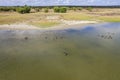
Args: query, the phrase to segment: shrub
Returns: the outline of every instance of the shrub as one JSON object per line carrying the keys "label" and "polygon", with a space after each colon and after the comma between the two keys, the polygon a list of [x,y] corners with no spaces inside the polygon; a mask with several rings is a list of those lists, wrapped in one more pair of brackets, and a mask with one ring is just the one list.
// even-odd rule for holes
{"label": "shrub", "polygon": [[31,8],[28,6],[24,6],[25,13],[30,13]]}
{"label": "shrub", "polygon": [[20,7],[16,9],[17,12],[23,14],[25,13],[24,8],[22,7]]}
{"label": "shrub", "polygon": [[49,11],[48,8],[45,8],[44,11],[46,13],[50,12]]}
{"label": "shrub", "polygon": [[8,7],[2,7],[1,6],[0,11],[9,11],[12,10]]}
{"label": "shrub", "polygon": [[35,8],[35,11],[38,12],[41,10],[39,8]]}
{"label": "shrub", "polygon": [[58,7],[54,7],[54,12],[60,13],[58,12],[60,12],[60,8]]}
{"label": "shrub", "polygon": [[67,8],[65,7],[54,7],[54,12],[61,13],[66,13],[67,12]]}
{"label": "shrub", "polygon": [[79,6],[78,10],[82,10],[84,8],[80,7]]}
{"label": "shrub", "polygon": [[26,13],[30,13],[31,8],[29,6],[25,6],[23,7],[19,7],[15,10],[18,12],[22,14]]}
{"label": "shrub", "polygon": [[60,10],[61,13],[66,13],[67,12],[67,8],[65,7],[61,7]]}
{"label": "shrub", "polygon": [[0,11],[6,11],[4,12],[12,11],[16,11],[16,7],[0,7]]}
{"label": "shrub", "polygon": [[73,7],[72,10],[76,11],[78,9],[75,7]]}
{"label": "shrub", "polygon": [[87,9],[88,11],[92,11],[93,8],[92,7],[88,7]]}

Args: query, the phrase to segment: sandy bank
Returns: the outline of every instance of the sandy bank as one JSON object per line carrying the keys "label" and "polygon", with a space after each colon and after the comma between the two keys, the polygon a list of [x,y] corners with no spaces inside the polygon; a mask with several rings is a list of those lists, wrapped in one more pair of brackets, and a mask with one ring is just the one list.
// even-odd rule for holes
{"label": "sandy bank", "polygon": [[0,29],[5,29],[18,30],[26,30],[39,29],[53,29],[51,30],[57,29],[61,29],[72,28],[74,25],[74,29],[75,27],[79,27],[90,24],[95,24],[99,22],[95,21],[82,21],[68,20],[61,20],[61,22],[60,20],[61,24],[56,26],[44,28],[38,27],[24,23],[14,24],[8,24],[0,25]]}

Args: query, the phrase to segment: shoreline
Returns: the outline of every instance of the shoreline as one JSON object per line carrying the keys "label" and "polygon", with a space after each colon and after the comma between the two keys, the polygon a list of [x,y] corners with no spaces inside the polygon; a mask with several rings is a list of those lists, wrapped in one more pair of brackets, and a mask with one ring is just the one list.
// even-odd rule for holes
{"label": "shoreline", "polygon": [[30,25],[25,23],[20,23],[16,24],[18,23],[14,24],[6,24],[0,25],[0,30],[59,30],[71,28],[79,28],[83,26],[94,24],[97,24],[101,22],[95,21],[82,21],[68,20],[61,20],[62,23],[58,25],[44,28],[35,26],[34,25]]}

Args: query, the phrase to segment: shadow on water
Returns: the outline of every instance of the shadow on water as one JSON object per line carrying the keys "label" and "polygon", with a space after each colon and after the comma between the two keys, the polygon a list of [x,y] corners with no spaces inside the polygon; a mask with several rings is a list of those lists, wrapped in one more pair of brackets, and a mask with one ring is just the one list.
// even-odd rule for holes
{"label": "shadow on water", "polygon": [[120,43],[120,23],[104,23],[102,24],[98,24],[87,26],[83,28],[73,29],[57,30],[0,30],[0,80],[120,80],[120,49],[119,51]]}

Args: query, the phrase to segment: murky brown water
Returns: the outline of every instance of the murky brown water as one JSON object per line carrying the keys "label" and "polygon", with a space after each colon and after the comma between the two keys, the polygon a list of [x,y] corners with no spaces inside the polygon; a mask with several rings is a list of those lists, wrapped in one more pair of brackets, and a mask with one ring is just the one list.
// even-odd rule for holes
{"label": "murky brown water", "polygon": [[73,29],[46,31],[32,30],[20,31],[18,30],[14,31],[8,30],[0,30],[0,80],[120,80],[120,48],[120,23],[106,23],[104,24],[92,25],[79,29]]}

